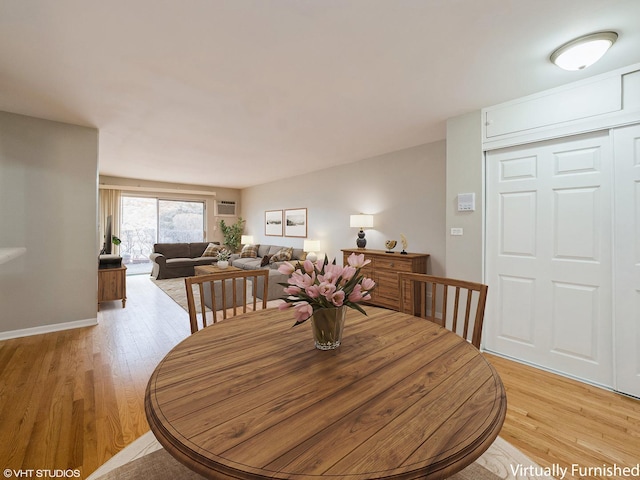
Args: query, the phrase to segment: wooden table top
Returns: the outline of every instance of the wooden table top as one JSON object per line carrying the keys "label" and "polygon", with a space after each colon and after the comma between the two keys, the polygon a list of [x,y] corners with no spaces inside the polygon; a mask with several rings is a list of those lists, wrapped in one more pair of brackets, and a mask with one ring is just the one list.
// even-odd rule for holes
{"label": "wooden table top", "polygon": [[221,273],[225,273],[231,271],[241,271],[242,269],[230,265],[223,269],[215,265],[201,265],[199,266],[195,266],[194,269],[195,275],[205,275]]}
{"label": "wooden table top", "polygon": [[334,351],[315,350],[309,321],[292,329],[294,321],[291,311],[265,310],[254,312],[204,328],[177,345],[156,368],[147,386],[145,409],[152,430],[165,449],[188,467],[209,478],[254,479],[258,478],[303,479],[446,478],[470,464],[488,448],[500,431],[506,412],[506,395],[497,372],[476,349],[460,337],[424,319],[374,307],[366,307],[368,317],[354,310],[348,310],[342,345]]}

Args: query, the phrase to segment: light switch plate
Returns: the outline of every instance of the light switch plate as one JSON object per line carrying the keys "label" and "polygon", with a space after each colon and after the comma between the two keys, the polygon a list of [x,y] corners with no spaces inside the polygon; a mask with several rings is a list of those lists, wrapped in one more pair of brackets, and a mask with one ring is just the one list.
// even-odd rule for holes
{"label": "light switch plate", "polygon": [[463,234],[463,228],[451,228],[450,232],[452,236],[462,236]]}

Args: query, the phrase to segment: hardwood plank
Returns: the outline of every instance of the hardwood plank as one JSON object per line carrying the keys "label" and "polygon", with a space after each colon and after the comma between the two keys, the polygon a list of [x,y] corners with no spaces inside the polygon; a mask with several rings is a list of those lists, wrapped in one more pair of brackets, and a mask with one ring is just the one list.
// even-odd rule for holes
{"label": "hardwood plank", "polygon": [[[558,465],[570,469],[574,463],[582,467],[594,467],[611,466],[630,467],[638,464],[640,448],[640,400],[632,398],[493,355],[485,354],[500,374],[507,392],[508,405],[507,418],[500,435],[542,466]],[[569,469],[568,479],[577,478],[571,475]],[[612,478],[593,476],[592,478]]]}

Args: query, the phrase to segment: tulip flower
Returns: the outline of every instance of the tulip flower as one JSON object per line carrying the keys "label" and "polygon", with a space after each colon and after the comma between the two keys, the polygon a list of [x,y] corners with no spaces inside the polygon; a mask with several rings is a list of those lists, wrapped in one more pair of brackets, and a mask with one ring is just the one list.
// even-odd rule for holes
{"label": "tulip flower", "polygon": [[288,281],[284,286],[284,303],[278,307],[283,310],[293,306],[296,321],[295,325],[302,323],[312,316],[315,310],[341,307],[345,306],[356,309],[365,314],[367,314],[357,303],[371,299],[370,293],[375,287],[375,280],[361,275],[361,268],[371,262],[362,254],[358,255],[354,253],[349,256],[345,266],[337,265],[335,261],[330,264],[326,258],[324,262],[311,263],[308,259],[295,265],[290,262],[285,262],[278,268],[279,272],[289,276]]}

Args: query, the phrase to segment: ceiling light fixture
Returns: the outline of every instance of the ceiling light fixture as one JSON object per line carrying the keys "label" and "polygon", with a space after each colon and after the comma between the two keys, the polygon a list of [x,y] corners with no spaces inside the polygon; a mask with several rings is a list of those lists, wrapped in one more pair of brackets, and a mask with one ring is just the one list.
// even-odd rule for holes
{"label": "ceiling light fixture", "polygon": [[615,42],[618,37],[617,33],[609,31],[595,33],[583,36],[573,40],[563,45],[553,52],[550,58],[551,62],[563,69],[571,71],[581,70],[593,64],[600,59]]}

